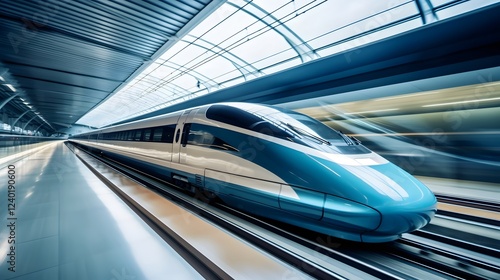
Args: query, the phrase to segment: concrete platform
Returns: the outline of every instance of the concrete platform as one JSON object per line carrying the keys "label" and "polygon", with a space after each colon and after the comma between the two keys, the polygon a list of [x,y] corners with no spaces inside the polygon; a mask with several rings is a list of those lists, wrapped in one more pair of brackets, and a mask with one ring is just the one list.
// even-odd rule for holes
{"label": "concrete platform", "polygon": [[15,173],[15,198],[11,193],[15,207],[8,202],[8,166],[0,169],[0,260],[0,279],[127,279],[198,279],[202,277],[120,199],[105,185],[60,141],[51,143],[39,152],[33,153],[19,161],[13,160],[7,163]]}

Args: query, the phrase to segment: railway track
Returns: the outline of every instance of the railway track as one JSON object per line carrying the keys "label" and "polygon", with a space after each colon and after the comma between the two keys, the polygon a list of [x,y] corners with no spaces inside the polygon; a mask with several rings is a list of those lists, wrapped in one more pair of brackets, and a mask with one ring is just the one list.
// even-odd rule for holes
{"label": "railway track", "polygon": [[498,263],[500,252],[494,249],[481,246],[475,244],[441,235],[423,231],[418,231],[414,233],[404,235],[401,239],[394,243],[393,252],[399,257],[404,257],[425,266],[429,267],[441,273],[457,279],[499,279],[500,275],[500,270]]}
{"label": "railway track", "polygon": [[[360,264],[368,265],[386,274],[385,278],[389,276],[393,279],[424,279],[429,277],[447,279],[500,279],[500,270],[498,266],[500,251],[496,249],[487,247],[423,230],[409,234],[405,234],[400,240],[383,244],[363,244],[348,242],[290,226],[281,224],[279,228],[272,229],[284,237],[311,248],[321,253],[335,258],[339,255],[346,257],[349,264],[355,267]],[[249,217],[257,220],[255,224],[265,227],[274,227],[255,218]],[[300,232],[299,236],[289,232]],[[228,208],[227,211],[236,211]],[[280,228],[288,228],[284,231]]]}
{"label": "railway track", "polygon": [[[496,213],[496,217],[498,217],[498,213],[500,213],[500,204],[492,201],[481,201],[473,199],[460,197],[453,197],[445,195],[440,194],[436,194],[439,203],[457,206],[464,208],[473,209],[476,211],[479,210],[485,212]],[[495,218],[487,217],[482,217],[477,215],[473,215],[461,212],[440,209],[437,214],[445,216],[459,219],[477,223],[485,225],[489,225],[495,227],[500,227],[500,220]]]}
{"label": "railway track", "polygon": [[[214,211],[213,207],[178,190],[175,185],[146,175],[140,171],[126,166],[113,160],[107,158],[103,158],[91,153],[85,151],[86,154],[113,168],[119,172],[149,188],[153,189],[159,192],[168,199],[180,205],[184,208],[225,229],[226,230],[235,234],[241,238],[299,269],[317,279],[347,279],[352,277],[344,277],[332,269],[336,266],[332,265],[330,269],[314,261],[314,256],[306,256],[302,254],[297,254],[282,244],[255,234],[246,227],[236,222],[231,218]],[[357,278],[364,278],[371,275],[363,273]],[[212,275],[219,275],[221,274],[213,271]],[[187,252],[188,255],[193,255],[193,252]],[[201,266],[208,266],[202,263]],[[350,272],[349,276],[354,275]]]}
{"label": "railway track", "polygon": [[444,236],[424,231],[418,231],[414,234],[408,234],[398,241],[382,244],[363,244],[348,242],[290,226],[254,217],[217,203],[215,208],[174,189],[172,184],[152,178],[137,170],[131,169],[111,159],[99,158],[98,159],[147,186],[158,190],[169,199],[173,200],[215,224],[220,226],[307,273],[315,278],[322,279],[368,278],[391,279],[420,279],[424,278],[459,279],[500,279],[500,271],[493,261],[498,261],[498,251],[459,240],[453,240]]}
{"label": "railway track", "polygon": [[468,198],[458,197],[454,197],[441,194],[436,194],[436,198],[438,199],[438,202],[452,204],[466,207],[478,209],[495,212],[500,212],[500,204],[497,203],[492,201],[482,201]]}

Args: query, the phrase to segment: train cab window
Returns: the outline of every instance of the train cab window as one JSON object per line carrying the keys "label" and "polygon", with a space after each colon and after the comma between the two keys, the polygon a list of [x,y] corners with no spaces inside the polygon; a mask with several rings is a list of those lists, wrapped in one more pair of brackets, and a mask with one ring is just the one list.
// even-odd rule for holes
{"label": "train cab window", "polygon": [[144,129],[143,136],[143,141],[152,141],[150,140],[152,133],[151,134],[152,130],[153,129],[148,128],[146,129]]}
{"label": "train cab window", "polygon": [[254,115],[237,108],[229,106],[221,105],[213,105],[208,109],[206,114],[207,118],[226,123],[232,125],[247,129],[251,129],[253,125],[263,120],[262,119]]}
{"label": "train cab window", "polygon": [[235,107],[224,105],[213,105],[208,109],[206,114],[207,118],[222,122],[268,135],[289,140],[294,137],[285,130],[279,127],[267,119],[260,116],[254,113],[253,114],[241,109]]}
{"label": "train cab window", "polygon": [[219,137],[214,135],[214,132],[211,132],[209,127],[197,124],[191,124],[189,134],[187,140],[187,145],[195,145],[215,149],[230,151],[239,151],[228,143]]}

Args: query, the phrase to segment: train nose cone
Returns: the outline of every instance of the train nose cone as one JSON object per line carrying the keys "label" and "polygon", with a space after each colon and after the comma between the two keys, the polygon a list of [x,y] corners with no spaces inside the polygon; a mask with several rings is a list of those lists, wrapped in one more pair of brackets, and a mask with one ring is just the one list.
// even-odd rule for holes
{"label": "train nose cone", "polygon": [[433,193],[426,186],[409,174],[400,168],[390,163],[386,164],[370,166],[369,169],[365,169],[364,174],[364,182],[371,187],[364,189],[371,194],[367,198],[367,204],[377,210],[381,216],[381,222],[377,229],[362,234],[362,240],[365,242],[382,242],[397,239],[401,234],[416,230],[428,224],[433,217],[437,210],[437,201]]}
{"label": "train nose cone", "polygon": [[422,208],[412,209],[394,209],[379,210],[382,214],[382,221],[380,225],[375,231],[381,233],[396,234],[400,234],[410,232],[421,228],[428,224],[435,214],[437,209],[431,205],[425,209]]}
{"label": "train nose cone", "polygon": [[376,230],[362,234],[362,242],[381,242],[390,241],[398,238],[402,234],[411,232],[421,228],[428,224],[434,216],[436,212],[436,207],[431,205],[425,209],[421,208],[414,209],[410,209],[403,207],[396,209],[393,207],[386,209],[376,209],[380,211],[382,218],[380,225]]}

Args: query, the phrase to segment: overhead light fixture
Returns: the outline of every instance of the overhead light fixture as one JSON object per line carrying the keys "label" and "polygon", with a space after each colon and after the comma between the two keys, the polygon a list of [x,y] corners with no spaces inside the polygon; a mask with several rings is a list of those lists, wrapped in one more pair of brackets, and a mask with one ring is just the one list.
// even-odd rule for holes
{"label": "overhead light fixture", "polygon": [[390,109],[374,110],[368,111],[356,112],[344,113],[344,115],[362,114],[366,113],[370,113],[385,112],[399,110],[399,108],[394,108]]}
{"label": "overhead light fixture", "polygon": [[449,105],[462,104],[476,102],[482,102],[496,100],[500,100],[500,97],[497,97],[493,98],[489,98],[481,99],[469,100],[453,102],[443,103],[434,104],[424,105],[421,107],[429,107],[444,106]]}
{"label": "overhead light fixture", "polygon": [[5,84],[11,91],[16,92],[16,89],[14,88],[15,87],[10,84]]}

